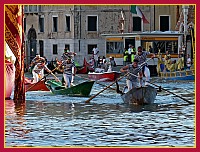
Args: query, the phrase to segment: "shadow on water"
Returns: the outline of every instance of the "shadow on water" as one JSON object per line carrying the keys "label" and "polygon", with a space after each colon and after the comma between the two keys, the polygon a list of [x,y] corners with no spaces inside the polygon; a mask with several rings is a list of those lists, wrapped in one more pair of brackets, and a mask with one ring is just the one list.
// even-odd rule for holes
{"label": "shadow on water", "polygon": [[158,104],[154,103],[153,104],[145,105],[132,105],[130,104],[125,106],[130,109],[130,112],[140,112],[145,111],[154,112],[158,111],[159,107]]}

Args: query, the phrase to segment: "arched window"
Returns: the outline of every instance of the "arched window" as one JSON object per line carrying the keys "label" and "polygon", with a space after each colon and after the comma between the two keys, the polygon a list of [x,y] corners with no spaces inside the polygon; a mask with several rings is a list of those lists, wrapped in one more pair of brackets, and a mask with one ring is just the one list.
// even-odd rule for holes
{"label": "arched window", "polygon": [[30,41],[31,40],[35,40],[37,38],[36,35],[36,31],[33,27],[33,26],[29,29],[28,34],[28,40]]}
{"label": "arched window", "polygon": [[27,54],[29,59],[28,60],[30,63],[31,61],[35,56],[37,51],[37,39],[36,41],[37,38],[36,31],[33,27],[33,24],[32,26],[29,30],[28,33],[28,37],[27,50]]}

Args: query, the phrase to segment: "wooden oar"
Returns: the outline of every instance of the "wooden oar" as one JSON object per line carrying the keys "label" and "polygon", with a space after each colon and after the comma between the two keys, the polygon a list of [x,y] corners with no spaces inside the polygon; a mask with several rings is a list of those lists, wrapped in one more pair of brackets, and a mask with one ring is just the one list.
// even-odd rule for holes
{"label": "wooden oar", "polygon": [[164,88],[162,88],[162,87],[150,82],[149,83],[151,84],[158,87],[163,90],[176,96],[177,97],[178,97],[183,100],[189,103],[190,104],[194,104],[194,102],[192,102],[174,93]]}
{"label": "wooden oar", "polygon": [[56,68],[52,70],[52,71],[47,74],[37,82],[31,86],[25,91],[27,92],[28,91],[42,80],[46,78],[49,74],[52,74],[57,80],[58,78],[53,74],[53,70],[54,72],[57,68],[56,66]]}
{"label": "wooden oar", "polygon": [[125,75],[119,78],[105,88],[93,96],[91,97],[87,100],[84,102],[88,103],[94,98],[107,89],[118,81],[120,80],[129,74],[130,73],[126,73]]}
{"label": "wooden oar", "polygon": [[146,63],[152,59],[153,58],[150,58],[138,66],[142,66],[143,67]]}
{"label": "wooden oar", "polygon": [[[83,79],[91,81],[90,79],[76,75],[74,75],[80,78],[84,78]],[[99,81],[95,81],[96,83],[105,87],[107,87],[107,86],[103,84],[98,82]],[[109,89],[116,90],[115,88],[109,87]]]}
{"label": "wooden oar", "polygon": [[60,82],[59,78],[54,75],[53,72],[50,72],[50,73],[55,79],[55,80]]}

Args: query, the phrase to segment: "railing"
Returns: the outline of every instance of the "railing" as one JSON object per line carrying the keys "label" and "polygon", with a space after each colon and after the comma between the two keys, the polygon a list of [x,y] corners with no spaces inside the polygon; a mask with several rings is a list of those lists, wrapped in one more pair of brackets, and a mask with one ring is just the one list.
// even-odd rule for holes
{"label": "railing", "polygon": [[194,75],[195,74],[195,70],[193,69],[189,70],[178,71],[172,72],[160,72],[160,74],[162,78],[165,77],[165,78],[170,77],[178,77],[176,76],[181,77],[182,77],[190,75]]}

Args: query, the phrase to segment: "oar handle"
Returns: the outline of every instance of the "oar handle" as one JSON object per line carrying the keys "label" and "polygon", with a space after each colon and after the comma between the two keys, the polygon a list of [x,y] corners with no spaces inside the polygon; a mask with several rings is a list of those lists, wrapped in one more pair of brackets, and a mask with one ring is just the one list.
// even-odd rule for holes
{"label": "oar handle", "polygon": [[129,74],[127,72],[125,75],[119,78],[105,88],[93,96],[91,97],[87,100],[84,102],[88,103],[94,98],[104,91],[108,88],[114,84],[118,81],[122,79],[123,78]]}

